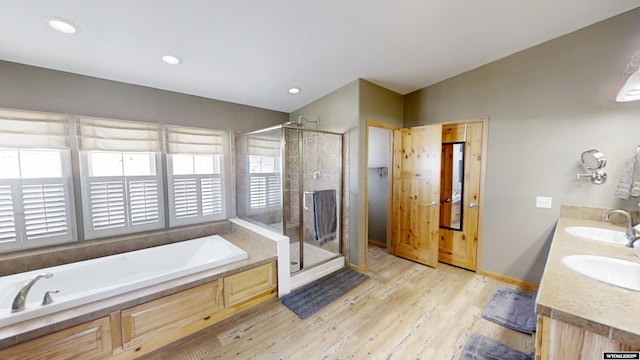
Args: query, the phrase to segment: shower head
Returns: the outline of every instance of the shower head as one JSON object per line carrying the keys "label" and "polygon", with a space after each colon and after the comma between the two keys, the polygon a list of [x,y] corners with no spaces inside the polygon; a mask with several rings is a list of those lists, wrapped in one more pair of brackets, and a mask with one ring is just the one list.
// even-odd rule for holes
{"label": "shower head", "polygon": [[298,121],[289,121],[284,123],[283,125],[286,126],[295,126],[303,128],[304,126],[303,122],[301,121],[303,120],[307,122],[314,123],[319,126],[320,122],[319,120],[312,121],[307,119],[302,116],[299,116],[297,120]]}
{"label": "shower head", "polygon": [[304,127],[304,125],[302,123],[294,121],[288,121],[283,124],[285,126],[291,126]]}

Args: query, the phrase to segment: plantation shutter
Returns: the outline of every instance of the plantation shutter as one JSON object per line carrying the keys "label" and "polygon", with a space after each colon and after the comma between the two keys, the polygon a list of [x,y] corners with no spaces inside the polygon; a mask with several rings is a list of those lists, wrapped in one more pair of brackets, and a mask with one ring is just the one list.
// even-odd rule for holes
{"label": "plantation shutter", "polygon": [[266,207],[267,203],[267,176],[254,175],[252,174],[250,178],[250,208],[254,209],[258,208],[262,208]]}
{"label": "plantation shutter", "polygon": [[168,154],[173,155],[179,154],[188,155],[213,155],[220,163],[220,169],[213,169],[212,173],[204,174],[193,173],[181,175],[169,174],[170,188],[170,224],[175,225],[189,224],[220,219],[224,217],[223,177],[221,173],[222,161],[224,154],[225,135],[224,131],[176,126],[171,125],[165,127],[167,150]]}
{"label": "plantation shutter", "polygon": [[268,183],[267,191],[268,195],[267,200],[268,198],[268,206],[279,206],[281,203],[281,176],[276,175],[272,175],[267,177]]}
{"label": "plantation shutter", "polygon": [[108,180],[106,179],[102,181],[96,180],[89,182],[90,204],[90,210],[93,229],[98,231],[102,230],[125,227],[127,225],[126,202],[123,179],[116,179]]}
{"label": "plantation shutter", "polygon": [[[160,174],[156,172],[148,176],[124,174],[120,176],[84,176],[83,193],[85,207],[85,230],[87,238],[92,238],[160,228],[164,225],[162,198],[162,190]],[[123,153],[123,157],[128,153],[152,153],[155,160],[163,148],[161,124],[88,117],[77,117],[76,127],[79,151],[85,152],[100,151]],[[88,174],[88,154],[83,161],[83,166]]]}
{"label": "plantation shutter", "polygon": [[[275,172],[276,168],[267,167],[261,165],[259,171],[250,171],[250,196],[249,200],[251,209],[267,208],[281,205],[281,176]],[[281,157],[281,141],[280,137],[274,137],[255,135],[247,139],[247,152],[250,156],[254,156],[260,158],[271,158],[274,167],[278,164],[276,160]]]}
{"label": "plantation shutter", "polygon": [[[66,115],[60,114],[0,108],[0,147],[9,152],[31,152],[32,156],[45,149],[49,153],[56,152],[60,157],[62,174],[44,178],[24,177],[22,170],[14,172],[17,177],[0,179],[0,251],[64,242],[74,240],[71,188],[70,167],[68,162],[70,145],[69,138],[69,120]],[[18,166],[23,166],[22,159],[18,156]]]}
{"label": "plantation shutter", "polygon": [[51,183],[27,184],[22,184],[22,195],[26,237],[27,241],[35,240],[47,237],[66,236],[69,232],[69,224],[67,212],[65,185],[57,182]]}
{"label": "plantation shutter", "polygon": [[14,243],[18,241],[18,237],[15,220],[15,212],[12,191],[12,187],[7,184],[3,185],[0,185],[0,244],[7,243]]}

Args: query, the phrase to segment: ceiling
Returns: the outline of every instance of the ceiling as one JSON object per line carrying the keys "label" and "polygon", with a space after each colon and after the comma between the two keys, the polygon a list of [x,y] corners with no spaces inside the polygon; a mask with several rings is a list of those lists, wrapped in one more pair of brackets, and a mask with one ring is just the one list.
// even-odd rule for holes
{"label": "ceiling", "polygon": [[[20,63],[286,112],[291,112],[358,78],[362,78],[402,94],[408,93],[543,42],[640,6],[640,0],[519,0],[270,0],[0,0],[0,59]],[[68,35],[51,30],[43,18],[52,16],[68,19],[81,29],[77,34]],[[167,65],[160,60],[166,54],[178,55],[183,61],[180,65]],[[292,86],[303,90],[294,96],[286,91]]]}

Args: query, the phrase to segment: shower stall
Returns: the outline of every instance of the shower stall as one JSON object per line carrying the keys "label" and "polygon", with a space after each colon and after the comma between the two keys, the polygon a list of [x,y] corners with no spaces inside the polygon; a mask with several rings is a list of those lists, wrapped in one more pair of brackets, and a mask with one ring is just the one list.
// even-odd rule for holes
{"label": "shower stall", "polygon": [[292,275],[323,264],[341,257],[342,163],[342,134],[326,131],[303,128],[300,121],[235,136],[237,216],[290,237],[290,271]]}

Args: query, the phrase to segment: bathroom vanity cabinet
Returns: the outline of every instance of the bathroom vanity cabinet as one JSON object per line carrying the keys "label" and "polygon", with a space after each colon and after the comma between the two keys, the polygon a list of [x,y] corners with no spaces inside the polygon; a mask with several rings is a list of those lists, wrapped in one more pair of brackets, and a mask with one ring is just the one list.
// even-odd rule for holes
{"label": "bathroom vanity cabinet", "polygon": [[86,359],[132,359],[157,349],[212,325],[245,309],[277,296],[276,262],[274,261],[222,277],[201,285],[133,306],[114,311],[109,316],[103,317],[0,350],[0,359],[67,359],[71,358]]}
{"label": "bathroom vanity cabinet", "polygon": [[549,252],[536,300],[536,312],[538,316],[536,335],[536,360],[593,359],[602,359],[604,351],[640,351],[640,314],[637,310],[638,293],[588,278],[574,271],[562,262],[564,257],[581,254],[605,256],[635,262],[639,261],[630,249],[624,246],[583,239],[569,234],[564,228],[577,226],[603,228],[624,232],[624,228],[620,228],[608,223],[561,217],[558,221]]}
{"label": "bathroom vanity cabinet", "polygon": [[597,334],[580,327],[576,326],[544,316],[539,316],[537,321],[536,338],[536,360],[567,359],[601,359],[603,352],[628,351],[637,351],[637,348],[608,338]]}

